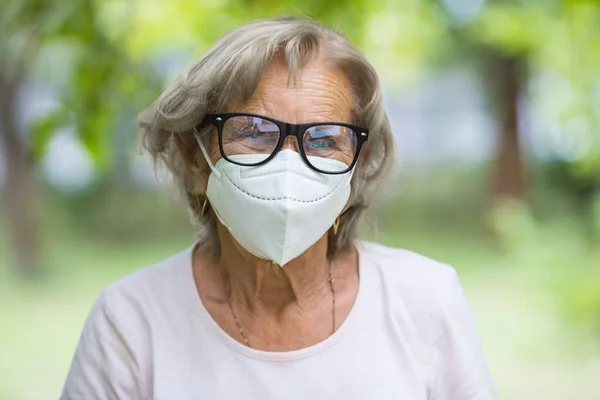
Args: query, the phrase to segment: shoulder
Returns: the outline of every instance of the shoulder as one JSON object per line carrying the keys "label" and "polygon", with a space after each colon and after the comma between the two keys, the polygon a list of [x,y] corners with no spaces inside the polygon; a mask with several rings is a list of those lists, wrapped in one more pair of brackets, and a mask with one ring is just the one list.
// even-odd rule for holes
{"label": "shoulder", "polygon": [[193,285],[191,266],[191,247],[154,264],[143,267],[107,286],[103,291],[98,301],[102,306],[106,313],[119,320],[128,320],[142,318],[149,318],[159,309],[171,308],[188,299],[185,295],[189,290],[189,285]]}
{"label": "shoulder", "polygon": [[420,337],[432,345],[441,322],[457,312],[452,308],[463,308],[461,301],[466,300],[459,278],[454,268],[448,265],[419,254],[406,250],[392,248],[372,243],[362,243],[359,252],[364,264],[361,268],[361,272],[365,275],[371,297],[376,296],[383,302],[390,318],[402,320],[400,324],[416,327]]}
{"label": "shoulder", "polygon": [[179,313],[182,308],[181,303],[194,298],[185,294],[193,291],[185,285],[193,285],[191,269],[191,248],[152,265],[138,270],[106,287],[95,303],[86,320],[64,389],[61,399],[103,398],[152,398],[151,375],[153,358],[153,332],[159,332],[170,324],[184,320]]}
{"label": "shoulder", "polygon": [[368,242],[360,242],[359,252],[364,260],[374,268],[387,284],[408,287],[415,291],[425,290],[429,295],[442,292],[458,283],[459,279],[455,269],[451,266],[411,251]]}
{"label": "shoulder", "polygon": [[[398,323],[392,324],[402,331],[403,336],[414,339],[411,343],[425,343],[430,350],[429,363],[433,366],[429,376],[434,397],[449,398],[492,399],[492,385],[482,353],[475,320],[457,274],[453,267],[447,265],[410,251],[391,248],[371,243],[362,243],[359,252],[366,265],[362,266],[361,271],[372,277],[370,287],[385,303],[385,309],[390,319]],[[413,350],[419,346],[412,346]]]}

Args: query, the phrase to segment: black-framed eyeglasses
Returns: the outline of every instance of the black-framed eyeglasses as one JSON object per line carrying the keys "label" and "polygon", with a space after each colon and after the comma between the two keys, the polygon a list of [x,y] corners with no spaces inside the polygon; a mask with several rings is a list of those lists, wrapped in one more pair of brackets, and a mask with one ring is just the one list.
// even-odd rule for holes
{"label": "black-framed eyeglasses", "polygon": [[[207,114],[202,123],[214,125],[217,129],[220,153],[223,158],[232,163],[245,166],[257,166],[267,163],[279,152],[287,136],[295,136],[298,142],[299,153],[308,166],[316,171],[327,174],[342,174],[351,170],[356,163],[362,146],[368,138],[369,130],[345,123],[331,122],[323,122],[303,124],[291,124],[260,115],[245,113]],[[246,155],[262,155],[266,157],[258,161],[254,158],[248,157],[237,157]]]}

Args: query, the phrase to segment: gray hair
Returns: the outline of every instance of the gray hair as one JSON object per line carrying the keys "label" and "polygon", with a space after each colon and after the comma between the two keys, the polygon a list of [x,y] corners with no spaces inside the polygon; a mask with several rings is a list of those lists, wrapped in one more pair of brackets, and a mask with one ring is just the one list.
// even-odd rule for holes
{"label": "gray hair", "polygon": [[242,25],[226,34],[202,57],[194,63],[163,92],[153,104],[139,115],[138,123],[142,146],[153,158],[155,166],[165,165],[186,199],[194,220],[199,228],[199,245],[218,257],[220,251],[215,214],[209,211],[200,217],[205,197],[194,192],[190,160],[208,172],[205,160],[200,151],[194,135],[209,148],[211,126],[195,130],[206,114],[223,112],[240,106],[252,95],[265,69],[275,57],[282,57],[291,73],[287,85],[294,85],[306,64],[311,60],[319,57],[344,73],[351,83],[354,98],[353,123],[370,130],[369,139],[356,166],[351,185],[351,195],[344,211],[341,215],[337,234],[329,233],[329,256],[334,257],[350,247],[358,237],[365,213],[372,204],[374,196],[394,166],[395,143],[387,115],[384,108],[381,87],[375,70],[358,50],[341,34],[314,21],[295,17],[263,20]]}

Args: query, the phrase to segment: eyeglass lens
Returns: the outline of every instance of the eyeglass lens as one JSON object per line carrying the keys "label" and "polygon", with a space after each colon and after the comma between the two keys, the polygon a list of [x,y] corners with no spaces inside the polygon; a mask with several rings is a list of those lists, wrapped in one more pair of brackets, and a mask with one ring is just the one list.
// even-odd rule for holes
{"label": "eyeglass lens", "polygon": [[[311,126],[303,133],[302,144],[304,152],[311,164],[318,169],[333,172],[340,171],[336,163],[321,163],[318,159],[326,159],[335,160],[350,166],[355,157],[358,146],[357,133],[350,128],[335,124]],[[222,146],[225,156],[252,154],[271,154],[275,151],[281,134],[278,126],[272,122],[262,118],[250,116],[233,116],[225,121],[222,132]]]}

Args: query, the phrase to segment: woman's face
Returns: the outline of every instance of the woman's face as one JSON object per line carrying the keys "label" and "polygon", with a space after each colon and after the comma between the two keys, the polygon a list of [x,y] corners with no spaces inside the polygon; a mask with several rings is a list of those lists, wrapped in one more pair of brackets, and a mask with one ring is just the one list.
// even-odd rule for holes
{"label": "woman's face", "polygon": [[[282,60],[276,59],[266,69],[254,92],[246,104],[242,108],[228,111],[235,112],[243,112],[267,116],[279,120],[294,124],[317,122],[337,122],[352,123],[352,92],[350,84],[345,76],[340,70],[329,67],[318,62],[314,62],[306,66],[297,85],[291,89],[287,84],[289,76],[288,68]],[[221,157],[219,149],[216,128],[213,128],[210,153],[212,164],[217,162]],[[282,148],[288,148],[298,151],[298,143],[296,137],[289,136],[285,140]],[[349,165],[353,158],[353,153],[344,154],[339,152],[339,160]],[[239,153],[244,153],[242,148]]]}

